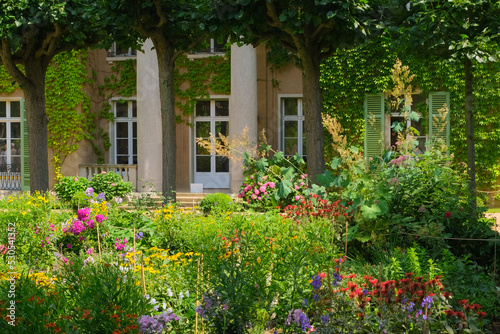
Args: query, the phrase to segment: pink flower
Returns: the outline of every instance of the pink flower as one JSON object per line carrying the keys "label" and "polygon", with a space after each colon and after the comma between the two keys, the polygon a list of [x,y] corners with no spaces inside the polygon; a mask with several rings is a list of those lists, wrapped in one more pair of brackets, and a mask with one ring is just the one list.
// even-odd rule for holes
{"label": "pink flower", "polygon": [[299,188],[299,186],[297,185],[295,185],[295,189],[298,190]]}
{"label": "pink flower", "polygon": [[93,248],[89,248],[86,253],[88,254],[92,254],[93,252]]}
{"label": "pink flower", "polygon": [[76,177],[75,176],[74,181],[78,181],[78,178]]}
{"label": "pink flower", "polygon": [[84,241],[85,239],[85,237],[84,236],[80,236],[79,239],[80,241]]}
{"label": "pink flower", "polygon": [[251,178],[249,179],[252,179],[253,181],[254,177],[253,175],[249,177]]}
{"label": "pink flower", "polygon": [[266,189],[265,185],[262,185],[259,189],[261,193],[263,193],[267,190]]}
{"label": "pink flower", "polygon": [[116,183],[112,183],[111,186],[116,186]]}
{"label": "pink flower", "polygon": [[445,218],[448,219],[451,217],[451,212],[449,211],[445,213]]}
{"label": "pink flower", "polygon": [[267,185],[268,186],[271,188],[274,188],[275,187],[275,183],[273,182],[268,182]]}
{"label": "pink flower", "polygon": [[257,195],[259,195],[260,192],[259,191],[256,187],[254,190],[254,194]]}
{"label": "pink flower", "polygon": [[106,174],[107,172],[106,171],[102,171],[101,174]]}
{"label": "pink flower", "polygon": [[71,244],[67,244],[67,248],[71,249],[72,247],[72,245]]}
{"label": "pink flower", "polygon": [[256,199],[261,200],[263,198],[260,196]]}
{"label": "pink flower", "polygon": [[99,214],[95,216],[96,221],[99,223],[100,223],[104,220],[107,220],[107,218],[100,214]]}
{"label": "pink flower", "polygon": [[298,201],[302,198],[301,197],[300,195],[296,195],[295,198],[296,201]]}

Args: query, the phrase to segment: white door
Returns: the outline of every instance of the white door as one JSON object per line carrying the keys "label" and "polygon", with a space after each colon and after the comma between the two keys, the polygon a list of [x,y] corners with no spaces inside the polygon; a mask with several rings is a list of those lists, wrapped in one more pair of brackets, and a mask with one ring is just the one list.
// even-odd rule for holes
{"label": "white door", "polygon": [[195,138],[194,143],[195,147],[194,162],[194,183],[202,183],[205,188],[229,188],[230,184],[229,164],[229,160],[226,156],[217,155],[214,150],[210,151],[205,149],[196,143],[196,138],[210,139],[210,134],[213,134],[217,140],[220,138],[219,133],[227,137],[229,134],[229,105],[228,100],[211,100],[209,101],[198,101],[196,105],[194,123],[194,130]]}

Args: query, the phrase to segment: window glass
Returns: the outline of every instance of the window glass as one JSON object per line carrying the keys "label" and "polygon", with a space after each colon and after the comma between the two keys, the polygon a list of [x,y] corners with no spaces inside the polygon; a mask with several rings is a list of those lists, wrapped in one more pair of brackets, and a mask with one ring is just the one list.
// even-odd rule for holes
{"label": "window glass", "polygon": [[116,117],[124,118],[128,118],[128,101],[124,101],[124,102],[117,101],[116,104]]}
{"label": "window glass", "polygon": [[210,116],[210,101],[198,101],[196,105],[196,116],[202,117],[205,116]]}
{"label": "window glass", "polygon": [[15,118],[20,117],[20,101],[11,101],[10,104],[10,117],[11,117]]}
{"label": "window glass", "polygon": [[229,116],[229,101],[215,101],[215,116]]}

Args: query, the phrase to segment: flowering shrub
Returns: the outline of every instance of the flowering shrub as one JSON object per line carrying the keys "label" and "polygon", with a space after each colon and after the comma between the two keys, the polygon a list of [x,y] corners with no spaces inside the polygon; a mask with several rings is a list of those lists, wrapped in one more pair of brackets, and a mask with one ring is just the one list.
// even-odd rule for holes
{"label": "flowering shrub", "polygon": [[311,283],[312,289],[309,295],[304,299],[303,308],[291,311],[284,324],[285,327],[292,327],[302,331],[311,330],[322,332],[337,332],[341,330],[347,332],[394,333],[420,333],[428,331],[434,332],[468,330],[474,331],[484,325],[483,318],[486,313],[479,311],[482,307],[476,304],[469,305],[467,300],[461,301],[464,312],[452,310],[449,304],[450,293],[446,292],[438,276],[434,279],[427,281],[422,277],[416,277],[411,273],[407,273],[403,279],[382,281],[364,274],[362,281],[355,274],[345,275],[341,273],[343,259],[336,259],[337,265],[333,272],[320,273],[312,277]]}
{"label": "flowering shrub", "polygon": [[54,189],[58,198],[66,202],[71,201],[72,198],[76,193],[84,191],[89,187],[90,183],[85,177],[67,176],[59,180],[57,184],[54,185]]}
{"label": "flowering shrub", "polygon": [[300,200],[304,192],[308,187],[308,181],[307,174],[299,172],[306,167],[304,161],[300,156],[296,156],[289,158],[285,158],[282,152],[276,152],[273,157],[269,158],[262,157],[258,160],[253,159],[245,155],[244,165],[245,171],[244,170],[245,179],[238,195],[247,206],[253,207],[258,210],[263,210],[276,207],[277,205],[284,206],[294,203]]}
{"label": "flowering shrub", "polygon": [[286,206],[283,210],[282,216],[293,220],[298,223],[311,220],[316,218],[320,218],[332,220],[335,219],[339,220],[344,219],[349,219],[350,216],[347,207],[341,204],[341,200],[333,202],[320,198],[320,196],[312,193],[308,199],[302,199],[296,204]]}
{"label": "flowering shrub", "polygon": [[131,193],[133,188],[132,184],[129,182],[124,182],[120,175],[112,171],[108,172],[103,172],[99,174],[94,175],[90,184],[93,189],[94,193],[98,194],[103,193],[106,201],[110,201],[114,198],[122,198],[126,195]]}

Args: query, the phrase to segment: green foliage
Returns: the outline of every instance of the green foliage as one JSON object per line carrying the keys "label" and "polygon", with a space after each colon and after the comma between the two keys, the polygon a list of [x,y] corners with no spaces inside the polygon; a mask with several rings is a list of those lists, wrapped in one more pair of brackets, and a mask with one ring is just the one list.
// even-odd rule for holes
{"label": "green foliage", "polygon": [[94,193],[104,193],[107,201],[109,201],[115,197],[119,197],[122,198],[126,195],[131,193],[133,188],[131,182],[125,182],[120,175],[112,171],[108,172],[104,172],[100,174],[96,174],[94,175],[90,184],[94,190]]}
{"label": "green foliage", "polygon": [[228,194],[220,193],[212,193],[204,197],[201,202],[200,205],[201,210],[206,214],[211,213],[221,212],[232,211],[233,203],[232,199]]}
{"label": "green foliage", "polygon": [[85,177],[81,177],[67,176],[59,180],[57,184],[54,185],[54,189],[58,198],[64,201],[69,202],[73,197],[76,193],[85,191],[90,185],[90,183]]}
{"label": "green foliage", "polygon": [[[462,62],[421,60],[408,52],[395,51],[391,40],[384,35],[372,43],[347,51],[340,50],[321,64],[321,83],[323,98],[323,110],[341,122],[348,144],[362,149],[364,140],[364,123],[363,103],[366,93],[374,93],[388,91],[392,86],[390,71],[397,56],[415,75],[412,85],[421,88],[421,96],[427,96],[431,92],[442,90],[450,92],[450,151],[453,155],[455,163],[467,161],[465,140],[466,142],[464,111],[464,71]],[[500,62],[474,62],[474,121],[476,153],[476,167],[478,186],[487,187],[495,184],[500,173],[500,166],[498,158],[500,154],[500,146],[496,144],[500,141],[500,115],[497,111],[500,104],[500,92],[498,85],[500,81]],[[423,126],[427,128],[428,110],[424,103],[416,109],[422,113]],[[331,158],[338,155],[327,145],[332,138],[325,136],[326,155]]]}
{"label": "green foliage", "polygon": [[192,115],[196,104],[196,101],[201,98],[208,98],[210,94],[222,94],[226,95],[230,94],[230,64],[229,55],[223,56],[213,56],[197,59],[190,59],[184,55],[178,58],[176,62],[175,79],[175,93],[182,101],[176,101],[176,106],[182,111],[184,115]]}

